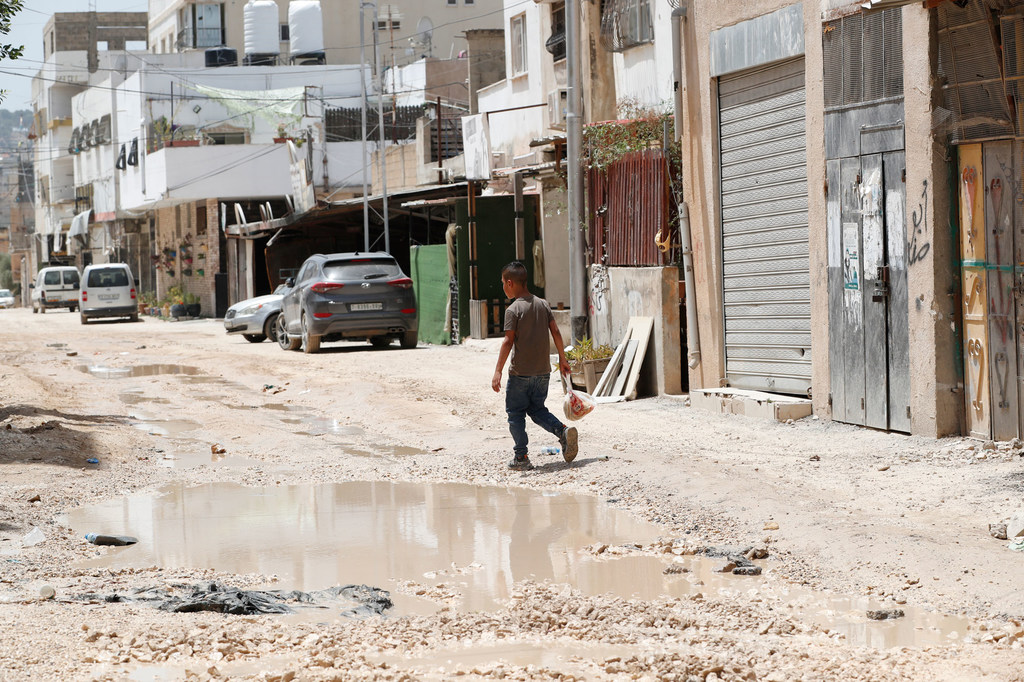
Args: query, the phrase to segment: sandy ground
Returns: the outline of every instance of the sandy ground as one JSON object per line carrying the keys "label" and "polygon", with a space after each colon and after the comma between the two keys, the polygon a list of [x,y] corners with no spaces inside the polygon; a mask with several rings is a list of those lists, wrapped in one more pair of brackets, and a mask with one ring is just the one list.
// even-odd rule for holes
{"label": "sandy ground", "polygon": [[[602,406],[580,423],[581,454],[572,466],[536,457],[533,472],[507,471],[510,446],[502,399],[488,387],[498,347],[491,341],[448,347],[374,351],[366,344],[329,344],[312,357],[227,336],[217,321],[79,324],[77,314],[0,310],[0,610],[0,676],[4,679],[445,679],[457,673],[467,679],[888,680],[1024,680],[1024,553],[1011,551],[987,529],[1024,506],[1024,458],[1019,447],[958,439],[932,440],[877,432],[813,419],[783,424],[695,411],[680,396]],[[163,569],[95,570],[78,565],[98,552],[59,521],[69,509],[173,483],[233,482],[249,486],[354,480],[448,481],[600,495],[659,527],[663,541],[634,551],[650,554],[750,546],[767,551],[764,595],[740,589],[647,600],[587,595],[558,584],[523,582],[499,612],[477,613],[445,608],[432,614],[312,624],[267,617],[161,613],[145,605],[88,603],[60,597],[86,592],[222,578],[240,586],[266,583],[268,576]],[[803,609],[790,608],[771,597],[792,585],[873,600],[878,605],[965,616],[969,624],[941,645],[888,648],[855,645]],[[229,455],[256,460],[248,466],[159,467],[160,437],[135,429],[109,380],[80,370],[82,364],[134,367],[159,363],[184,365],[223,379],[216,400],[197,400],[197,386],[168,373],[132,379],[150,395],[160,395],[162,417],[197,421],[196,448],[224,447]],[[407,445],[430,456],[360,456],[336,446],[330,434],[307,434],[254,408],[279,402],[362,429],[344,440],[367,452]],[[434,660],[438,651],[475,650],[476,657],[453,671]],[[48,538],[38,546],[22,547],[22,539],[36,525]],[[563,653],[541,658],[512,655],[525,649]],[[40,599],[42,584],[55,586],[58,599]],[[561,399],[553,384],[550,405]]]}

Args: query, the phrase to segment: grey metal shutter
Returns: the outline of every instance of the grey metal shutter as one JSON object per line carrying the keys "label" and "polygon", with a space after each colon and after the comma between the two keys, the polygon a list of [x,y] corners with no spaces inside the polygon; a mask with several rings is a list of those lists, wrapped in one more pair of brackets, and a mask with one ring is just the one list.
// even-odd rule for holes
{"label": "grey metal shutter", "polygon": [[720,167],[726,376],[731,387],[807,395],[811,385],[811,338],[805,121],[804,59],[800,58],[719,77]]}

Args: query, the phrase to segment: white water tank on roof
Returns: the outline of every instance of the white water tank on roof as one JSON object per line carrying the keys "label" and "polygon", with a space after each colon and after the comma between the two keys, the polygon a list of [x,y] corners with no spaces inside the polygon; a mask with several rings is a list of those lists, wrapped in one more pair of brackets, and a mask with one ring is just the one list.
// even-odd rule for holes
{"label": "white water tank on roof", "polygon": [[244,7],[244,56],[263,55],[276,55],[280,53],[279,22],[279,9],[277,3],[273,0],[249,0]]}
{"label": "white water tank on roof", "polygon": [[322,54],[324,50],[323,26],[320,0],[293,0],[289,5],[288,18],[290,38],[290,54],[293,58],[297,56]]}

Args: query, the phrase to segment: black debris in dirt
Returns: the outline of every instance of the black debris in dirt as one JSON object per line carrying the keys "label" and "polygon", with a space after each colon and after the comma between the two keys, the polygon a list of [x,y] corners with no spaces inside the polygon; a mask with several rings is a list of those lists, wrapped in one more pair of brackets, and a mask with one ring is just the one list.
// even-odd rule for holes
{"label": "black debris in dirt", "polygon": [[903,610],[899,609],[885,609],[881,610],[872,610],[866,612],[866,617],[871,620],[883,620],[901,618],[905,615]]}
{"label": "black debris in dirt", "polygon": [[745,576],[754,576],[761,575],[762,571],[761,567],[757,566],[738,566],[732,570],[732,575]]}
{"label": "black debris in dirt", "polygon": [[393,606],[389,592],[365,585],[346,585],[310,592],[273,590],[265,591],[234,588],[218,582],[210,582],[194,585],[177,584],[136,589],[128,594],[82,594],[77,599],[89,601],[149,603],[162,610],[177,613],[208,611],[237,615],[285,614],[294,612],[293,606],[312,608],[328,608],[340,602],[344,607],[339,615],[357,619],[382,614]]}

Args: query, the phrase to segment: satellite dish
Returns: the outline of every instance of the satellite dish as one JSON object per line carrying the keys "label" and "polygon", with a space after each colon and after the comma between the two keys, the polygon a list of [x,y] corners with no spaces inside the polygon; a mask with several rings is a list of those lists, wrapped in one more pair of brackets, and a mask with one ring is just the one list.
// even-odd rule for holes
{"label": "satellite dish", "polygon": [[417,34],[416,41],[422,45],[429,45],[431,41],[432,37],[433,24],[429,17],[424,16],[418,22],[416,30]]}

